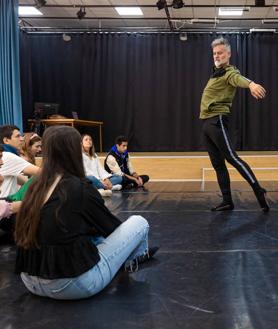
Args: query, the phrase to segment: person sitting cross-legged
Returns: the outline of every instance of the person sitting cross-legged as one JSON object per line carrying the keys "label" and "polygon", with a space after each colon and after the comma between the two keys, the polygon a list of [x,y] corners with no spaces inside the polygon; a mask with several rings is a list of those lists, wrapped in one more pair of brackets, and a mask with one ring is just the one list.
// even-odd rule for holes
{"label": "person sitting cross-legged", "polygon": [[122,266],[128,270],[136,270],[138,265],[151,259],[159,247],[148,248],[148,237],[149,225],[146,219],[141,216],[131,216],[123,223],[108,210],[103,199],[94,187],[86,178],[82,164],[81,136],[75,128],[64,126],[51,126],[43,133],[42,170],[28,189],[23,201],[17,218],[15,230],[15,239],[17,247],[15,272],[21,275],[22,280],[27,289],[35,295],[44,296],[55,299],[81,299],[90,297],[100,292],[108,285]]}
{"label": "person sitting cross-legged", "polygon": [[108,154],[105,160],[105,168],[108,172],[119,175],[123,176],[123,183],[122,181],[123,188],[130,186],[131,187],[142,187],[145,183],[149,181],[149,175],[139,175],[134,169],[131,162],[127,148],[128,148],[128,141],[127,137],[123,136],[119,136],[116,138],[115,145],[111,149]]}

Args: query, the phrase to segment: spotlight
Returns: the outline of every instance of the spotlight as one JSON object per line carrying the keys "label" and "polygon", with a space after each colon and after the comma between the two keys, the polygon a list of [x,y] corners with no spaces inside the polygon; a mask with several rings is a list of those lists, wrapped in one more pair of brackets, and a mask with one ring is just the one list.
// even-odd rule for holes
{"label": "spotlight", "polygon": [[159,0],[156,4],[156,5],[158,9],[159,10],[164,9],[167,5],[166,0]]}
{"label": "spotlight", "polygon": [[80,7],[79,11],[76,13],[77,17],[79,20],[83,19],[86,15],[85,7]]}
{"label": "spotlight", "polygon": [[174,9],[179,9],[183,7],[184,5],[183,0],[173,0],[173,1],[172,5]]}
{"label": "spotlight", "polygon": [[265,0],[255,0],[255,6],[260,7],[264,7],[265,5]]}
{"label": "spotlight", "polygon": [[38,9],[46,5],[47,1],[45,0],[35,0],[35,5],[37,9]]}

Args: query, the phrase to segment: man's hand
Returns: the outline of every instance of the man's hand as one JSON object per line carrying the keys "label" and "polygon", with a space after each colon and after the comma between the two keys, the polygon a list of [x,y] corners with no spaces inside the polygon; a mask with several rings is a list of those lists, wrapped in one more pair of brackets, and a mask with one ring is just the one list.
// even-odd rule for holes
{"label": "man's hand", "polygon": [[266,94],[266,90],[260,85],[255,83],[253,81],[249,84],[249,88],[252,96],[257,99],[262,99],[264,98]]}
{"label": "man's hand", "polygon": [[139,186],[143,186],[143,181],[141,177],[139,175],[138,178],[137,178],[139,182],[138,186],[139,184]]}
{"label": "man's hand", "polygon": [[132,175],[135,179],[136,184],[139,186],[143,186],[143,181],[141,177],[135,172],[135,173],[132,174]]}

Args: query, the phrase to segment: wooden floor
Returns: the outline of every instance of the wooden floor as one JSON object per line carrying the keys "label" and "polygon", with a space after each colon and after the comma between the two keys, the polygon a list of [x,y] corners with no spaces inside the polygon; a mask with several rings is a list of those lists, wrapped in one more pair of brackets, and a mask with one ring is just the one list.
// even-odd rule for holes
{"label": "wooden floor", "polygon": [[[148,153],[132,153],[131,151],[130,156],[135,170],[140,174],[149,174],[151,182],[181,182],[190,183],[194,190],[202,190],[215,189],[216,185],[216,177],[208,156],[206,152],[178,152],[168,153],[164,152]],[[278,188],[278,152],[265,152],[238,152],[241,158],[250,165],[258,179],[263,182],[268,182],[272,190]],[[231,165],[227,164],[232,182],[242,184],[248,188],[243,179]],[[105,153],[98,153],[99,157],[103,164],[105,157]],[[37,163],[42,163],[39,157]]]}
{"label": "wooden floor", "polygon": [[[151,181],[175,181],[202,182],[203,180],[208,181],[216,181],[216,177],[207,154],[199,152],[197,153],[131,153],[132,164],[138,173],[147,174],[150,176]],[[260,181],[278,181],[278,152],[239,152],[241,158],[249,164]],[[227,164],[232,181],[242,181],[242,178],[231,165]],[[100,156],[101,161],[104,161],[104,154]]]}

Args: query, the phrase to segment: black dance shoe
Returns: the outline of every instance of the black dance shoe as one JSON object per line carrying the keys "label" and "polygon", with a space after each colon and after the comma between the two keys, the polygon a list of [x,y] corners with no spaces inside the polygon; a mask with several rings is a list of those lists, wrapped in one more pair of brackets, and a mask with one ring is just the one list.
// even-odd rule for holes
{"label": "black dance shoe", "polygon": [[225,211],[232,210],[234,209],[234,205],[232,201],[228,202],[223,201],[222,203],[212,208],[211,207],[211,211]]}
{"label": "black dance shoe", "polygon": [[262,188],[261,188],[254,191],[257,199],[263,212],[267,213],[270,209],[269,205],[266,199],[266,190]]}

